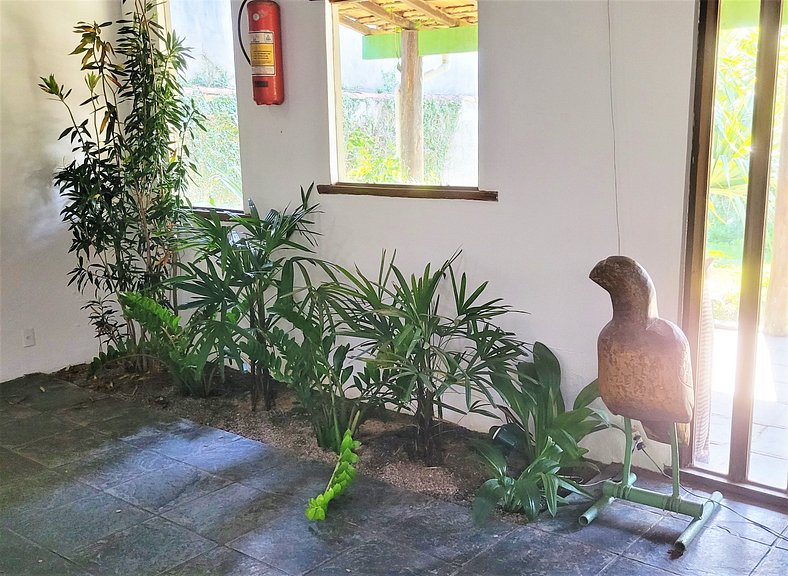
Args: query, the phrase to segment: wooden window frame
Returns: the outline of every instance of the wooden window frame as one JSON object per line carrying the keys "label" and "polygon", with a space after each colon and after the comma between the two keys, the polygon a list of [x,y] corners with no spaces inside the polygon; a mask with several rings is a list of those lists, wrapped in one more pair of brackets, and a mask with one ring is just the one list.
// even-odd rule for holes
{"label": "wooden window frame", "polygon": [[[342,195],[424,199],[488,201],[497,202],[499,192],[470,186],[435,185],[392,183],[374,183],[347,182],[339,180],[329,184],[320,184],[316,187],[320,195]],[[328,56],[333,65],[329,67],[329,87],[330,127],[332,176],[341,173],[338,166],[343,152],[339,144],[342,136],[337,117],[337,99],[341,97],[338,87],[341,83],[339,72],[338,52],[336,48],[338,44],[338,30],[341,23],[335,21],[332,4],[337,4],[347,0],[323,0],[326,5],[328,16],[331,20],[329,29]],[[440,18],[442,16],[439,10],[434,10],[438,14],[431,13],[431,7],[426,3],[419,0],[407,3]],[[403,25],[411,24],[405,20],[398,22],[398,16],[381,11],[380,16],[391,19],[393,23]],[[347,25],[356,30],[351,21]]]}

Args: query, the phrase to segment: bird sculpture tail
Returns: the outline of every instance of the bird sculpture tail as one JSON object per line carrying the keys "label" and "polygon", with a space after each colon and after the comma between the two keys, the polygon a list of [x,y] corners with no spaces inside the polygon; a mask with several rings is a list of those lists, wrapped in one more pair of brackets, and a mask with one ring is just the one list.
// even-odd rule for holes
{"label": "bird sculpture tail", "polygon": [[[670,444],[670,430],[673,424],[672,422],[660,421],[641,421],[647,437],[652,440],[668,444]],[[687,423],[676,423],[679,449],[690,447],[690,425]]]}

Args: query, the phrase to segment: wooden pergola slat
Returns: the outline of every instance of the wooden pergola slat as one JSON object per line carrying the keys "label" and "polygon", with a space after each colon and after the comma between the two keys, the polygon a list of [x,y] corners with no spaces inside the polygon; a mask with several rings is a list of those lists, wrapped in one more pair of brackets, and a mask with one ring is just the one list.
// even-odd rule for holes
{"label": "wooden pergola slat", "polygon": [[386,10],[376,3],[370,0],[356,1],[356,5],[376,16],[393,24],[407,30],[412,30],[417,28],[416,24],[413,22]]}
{"label": "wooden pergola slat", "polygon": [[444,12],[432,6],[423,0],[400,0],[400,2],[424,13],[438,21],[451,27],[455,27],[460,25],[460,21],[450,16]]}
{"label": "wooden pergola slat", "polygon": [[364,35],[374,34],[377,30],[368,26],[361,22],[354,20],[347,16],[340,14],[339,19],[340,24]]}
{"label": "wooden pergola slat", "polygon": [[476,24],[478,20],[477,15],[477,0],[330,0],[337,5],[338,13],[359,24],[366,26],[370,31],[348,26],[363,34],[395,33],[401,30],[425,30],[443,28],[454,28]]}

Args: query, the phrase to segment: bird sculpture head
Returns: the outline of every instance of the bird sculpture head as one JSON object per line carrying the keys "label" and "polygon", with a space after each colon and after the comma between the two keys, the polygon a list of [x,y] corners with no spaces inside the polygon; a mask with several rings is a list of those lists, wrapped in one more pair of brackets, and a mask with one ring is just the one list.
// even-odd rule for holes
{"label": "bird sculpture head", "polygon": [[611,297],[614,315],[641,318],[646,319],[658,317],[656,298],[656,293],[653,282],[644,268],[634,260],[628,257],[615,255],[598,262],[588,277],[608,292]]}

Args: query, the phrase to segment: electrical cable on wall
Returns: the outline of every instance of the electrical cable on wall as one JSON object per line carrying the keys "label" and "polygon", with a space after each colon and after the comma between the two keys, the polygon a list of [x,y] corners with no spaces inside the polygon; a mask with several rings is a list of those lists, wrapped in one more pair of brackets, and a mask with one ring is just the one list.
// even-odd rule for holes
{"label": "electrical cable on wall", "polygon": [[617,254],[621,256],[621,229],[619,209],[618,179],[617,158],[617,139],[615,118],[614,105],[613,58],[611,11],[612,13],[612,0],[608,0],[607,5],[608,56],[609,72],[609,89],[610,111],[612,134],[613,160],[615,216],[616,220],[617,244]]}

